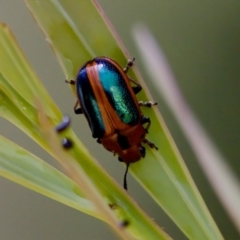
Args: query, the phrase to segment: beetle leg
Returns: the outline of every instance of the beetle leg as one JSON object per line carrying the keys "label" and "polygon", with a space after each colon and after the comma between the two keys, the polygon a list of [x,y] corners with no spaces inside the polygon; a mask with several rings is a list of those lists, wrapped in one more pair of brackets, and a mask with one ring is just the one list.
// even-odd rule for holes
{"label": "beetle leg", "polygon": [[124,160],[120,157],[118,157],[118,161],[120,162],[124,162]]}
{"label": "beetle leg", "polygon": [[[79,101],[77,100],[74,106],[74,110],[75,114],[82,114],[83,112],[80,106],[78,109],[77,107],[79,105]],[[75,83],[75,80],[71,79],[72,80],[65,80],[66,83],[73,85],[75,85],[76,81]]]}
{"label": "beetle leg", "polygon": [[[142,89],[141,85],[137,82],[129,77],[128,77],[130,81],[136,85],[137,86],[133,87],[132,88],[135,94],[139,93]],[[133,65],[134,60],[135,62],[135,58],[131,58],[133,59],[128,59],[128,60],[126,67],[122,70],[127,74],[128,71]]]}
{"label": "beetle leg", "polygon": [[138,106],[143,106],[151,108],[153,106],[157,105],[157,102],[153,103],[152,101],[145,102],[141,101],[137,103],[140,105]]}
{"label": "beetle leg", "polygon": [[143,124],[148,123],[146,128],[145,129],[146,132],[148,133],[149,128],[151,124],[151,121],[149,117],[147,117],[143,116],[141,120],[141,124]]}
{"label": "beetle leg", "polygon": [[135,84],[136,86],[133,87],[132,85],[132,88],[135,94],[139,93],[142,89],[141,85],[137,82],[129,77],[128,77],[130,81],[131,82]]}
{"label": "beetle leg", "polygon": [[135,58],[131,58],[133,59],[128,59],[128,60],[126,67],[122,70],[126,73],[127,73],[129,69],[133,66],[133,62],[135,61]]}
{"label": "beetle leg", "polygon": [[141,154],[141,157],[145,158],[146,152],[146,151],[145,147],[141,146],[140,145],[139,150]]}
{"label": "beetle leg", "polygon": [[75,114],[82,114],[83,112],[81,107],[77,108],[79,104],[79,101],[77,100],[74,106],[74,110]]}
{"label": "beetle leg", "polygon": [[75,83],[75,80],[71,79],[72,80],[65,80],[66,83],[73,85],[75,85],[76,81]]}
{"label": "beetle leg", "polygon": [[154,149],[158,150],[158,146],[157,148],[155,144],[151,142],[146,139],[144,139],[143,142],[144,143],[148,144],[150,148],[156,148]]}

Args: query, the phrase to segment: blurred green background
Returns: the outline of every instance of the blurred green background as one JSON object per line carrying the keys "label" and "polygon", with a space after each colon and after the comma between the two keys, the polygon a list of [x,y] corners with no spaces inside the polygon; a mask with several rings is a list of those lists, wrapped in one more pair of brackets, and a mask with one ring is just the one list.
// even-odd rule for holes
{"label": "blurred green background", "polygon": [[[173,1],[141,0],[121,1],[99,0],[103,8],[115,27],[131,55],[137,58],[136,64],[147,82],[148,76],[143,72],[141,62],[133,40],[131,31],[133,24],[140,22],[145,23],[153,33],[164,51],[171,65],[180,86],[189,104],[216,144],[227,159],[236,173],[240,177],[240,126],[240,79],[240,2],[231,0],[227,1],[220,0],[216,1]],[[117,239],[110,229],[102,222],[40,195],[0,177],[0,239],[9,240],[29,240],[56,239],[60,240],[91,239]],[[26,8],[23,0],[0,0],[0,21],[5,22],[12,28],[20,44],[31,63],[51,95],[63,112],[71,116],[74,129],[80,138],[84,136],[84,142],[90,148],[110,174],[121,184],[123,176],[124,169],[111,154],[107,152],[92,139],[85,118],[74,115],[72,110],[75,99],[71,92],[64,82],[65,78],[53,54],[42,33]],[[203,197],[221,231],[227,240],[238,240],[240,237],[231,223],[211,189],[183,135],[161,97],[149,86],[158,106]],[[144,210],[153,218],[175,239],[186,239],[172,222],[142,190],[129,174],[128,178],[130,193]],[[33,152],[53,165],[59,167],[55,162],[34,143],[17,129],[4,120],[0,118],[1,134]]]}

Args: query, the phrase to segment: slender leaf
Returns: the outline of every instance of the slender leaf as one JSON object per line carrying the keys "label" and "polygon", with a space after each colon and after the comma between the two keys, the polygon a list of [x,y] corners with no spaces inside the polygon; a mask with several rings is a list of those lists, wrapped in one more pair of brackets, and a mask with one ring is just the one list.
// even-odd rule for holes
{"label": "slender leaf", "polygon": [[88,214],[93,215],[97,217],[95,209],[91,202],[86,199],[82,194],[77,184],[61,173],[57,170],[35,156],[22,148],[13,143],[1,136],[0,137],[0,175],[6,178],[53,199],[60,202],[75,208]]}

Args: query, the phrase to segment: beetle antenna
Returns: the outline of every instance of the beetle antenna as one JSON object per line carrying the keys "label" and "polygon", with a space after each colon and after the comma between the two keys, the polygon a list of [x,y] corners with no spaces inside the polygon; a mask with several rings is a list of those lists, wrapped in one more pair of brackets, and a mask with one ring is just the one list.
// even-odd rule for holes
{"label": "beetle antenna", "polygon": [[126,163],[126,170],[124,176],[124,188],[127,192],[127,176],[128,170],[130,163]]}

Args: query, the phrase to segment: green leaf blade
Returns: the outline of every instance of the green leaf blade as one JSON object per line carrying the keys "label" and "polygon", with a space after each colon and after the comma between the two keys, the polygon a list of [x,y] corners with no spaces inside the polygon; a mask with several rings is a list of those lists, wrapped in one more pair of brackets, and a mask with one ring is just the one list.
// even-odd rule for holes
{"label": "green leaf blade", "polygon": [[[40,81],[31,67],[28,63],[26,58],[19,47],[14,37],[6,25],[1,23],[0,34],[1,41],[0,50],[0,56],[5,56],[0,58],[0,67],[1,65],[0,73],[2,76],[1,83],[2,87],[8,89],[8,93],[15,92],[14,96],[17,94],[20,94],[25,97],[21,99],[13,96],[12,99],[16,104],[21,111],[25,111],[28,110],[29,106],[35,107],[36,101],[39,96],[42,96],[42,101],[46,109],[47,114],[52,117],[55,121],[61,117],[60,112],[55,104],[52,100]],[[28,106],[25,105],[25,102],[27,102]],[[11,98],[10,94],[9,97]]]}
{"label": "green leaf blade", "polygon": [[[47,37],[47,39],[52,46],[59,59],[64,71],[68,78],[72,78],[75,77],[78,70],[85,62],[97,56],[111,56],[117,59],[121,58],[124,65],[124,56],[121,50],[119,49],[117,41],[112,36],[110,29],[106,27],[104,20],[91,1],[78,2],[77,5],[73,2],[65,0],[60,1],[43,1],[39,2],[35,1],[26,1],[27,4],[37,21],[42,23],[40,25]],[[92,19],[88,19],[90,15]]]}
{"label": "green leaf blade", "polygon": [[0,137],[0,175],[10,180],[18,183],[41,194],[51,198],[62,203],[99,218],[99,217],[96,213],[95,209],[91,202],[84,198],[77,184],[61,173],[57,170],[35,156],[22,148],[13,143],[1,136]]}

